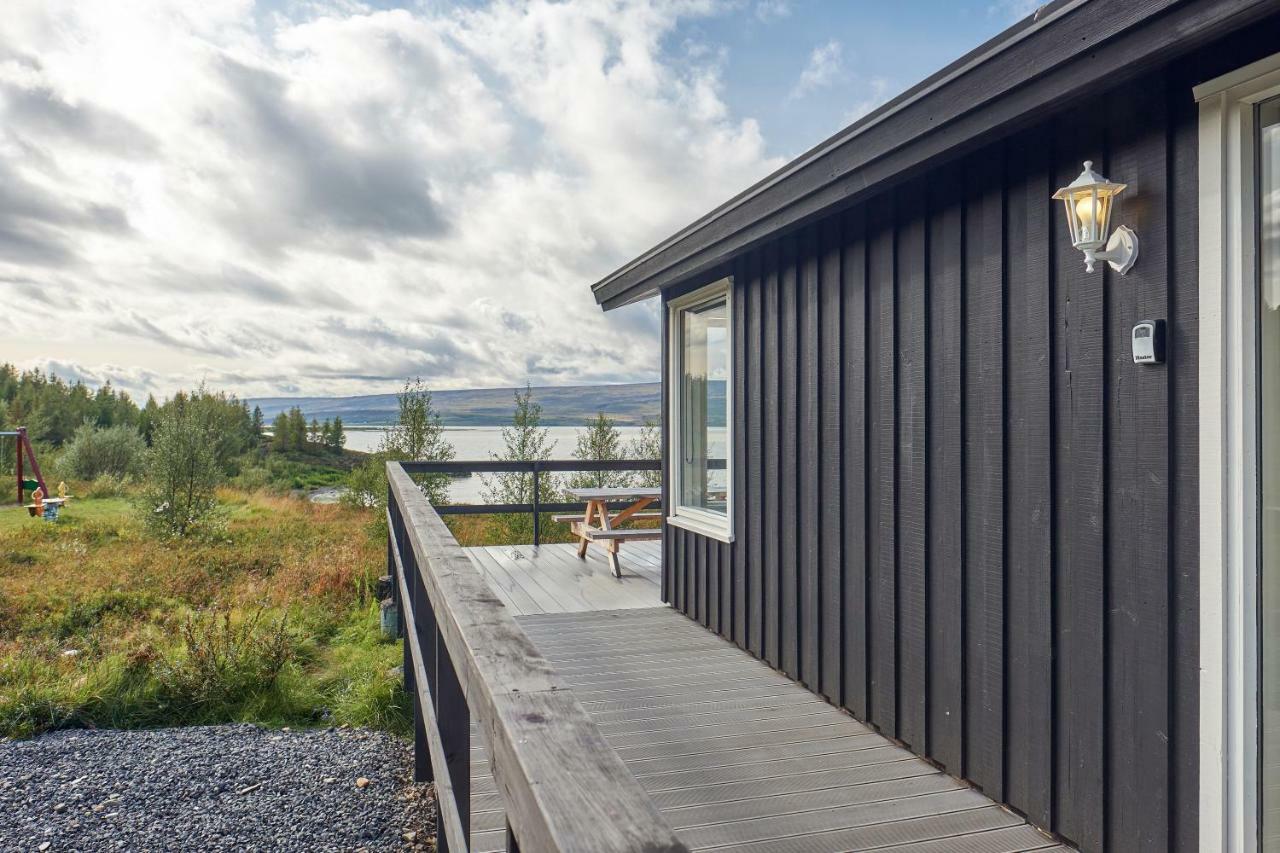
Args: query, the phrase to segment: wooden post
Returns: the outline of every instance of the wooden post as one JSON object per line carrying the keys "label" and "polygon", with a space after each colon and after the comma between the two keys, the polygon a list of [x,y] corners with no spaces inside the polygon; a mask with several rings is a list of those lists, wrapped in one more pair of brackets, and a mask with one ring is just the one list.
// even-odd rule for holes
{"label": "wooden post", "polygon": [[[433,661],[436,651],[438,634],[433,610],[412,549],[407,549],[402,555],[402,563],[406,572],[411,574],[409,586],[413,601],[406,603],[412,612],[419,648],[425,659],[423,662],[427,675],[431,696],[435,697],[439,678],[434,673]],[[414,697],[414,781],[419,783],[434,781],[426,728],[426,712],[421,706],[420,694],[415,688]],[[410,647],[406,640],[406,648]]]}
{"label": "wooden post", "polygon": [[46,497],[52,496],[44,481],[41,470],[37,461],[25,427],[18,427],[19,456],[25,450],[32,473]]}
{"label": "wooden post", "polygon": [[539,462],[534,460],[532,470],[532,481],[533,493],[532,497],[533,527],[533,544],[535,548],[540,546],[539,491]]}
{"label": "wooden post", "polygon": [[[449,775],[455,805],[465,838],[470,836],[470,715],[465,694],[442,635],[435,628],[436,672],[432,693],[436,703],[436,718]],[[438,832],[437,843],[439,851],[450,851],[445,835]]]}
{"label": "wooden post", "polygon": [[22,434],[23,433],[19,432],[15,434],[15,447],[17,460],[16,464],[17,480],[17,500],[19,505],[25,504],[23,455]]}

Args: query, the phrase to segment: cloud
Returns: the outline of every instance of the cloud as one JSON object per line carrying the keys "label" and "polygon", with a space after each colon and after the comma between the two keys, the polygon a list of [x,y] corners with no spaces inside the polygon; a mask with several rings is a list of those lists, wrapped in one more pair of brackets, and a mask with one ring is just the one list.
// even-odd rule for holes
{"label": "cloud", "polygon": [[893,88],[887,79],[880,77],[873,77],[865,82],[860,90],[862,96],[855,103],[844,115],[841,126],[847,126],[872,111],[877,107],[886,102],[893,92]]}
{"label": "cloud", "polygon": [[992,16],[1007,19],[1011,21],[1017,21],[1034,14],[1038,15],[1040,10],[1049,4],[1044,0],[997,0],[988,7],[988,14]]}
{"label": "cloud", "polygon": [[[407,375],[421,375],[435,387],[516,386],[526,381],[627,381],[657,376],[657,317],[652,305],[602,315],[588,284],[779,166],[752,118],[733,114],[722,94],[725,51],[684,39],[681,23],[741,11],[741,0],[505,0],[384,10],[339,0],[259,8],[248,0],[177,0],[162,4],[91,4],[68,0],[14,0],[0,19],[0,287],[17,287],[48,331],[45,346],[87,377],[121,370],[136,386],[164,394],[206,380],[246,395],[368,393],[393,389]],[[29,360],[29,345],[3,338],[0,360]],[[762,2],[748,6],[755,15],[782,16],[786,3]]]}
{"label": "cloud", "polygon": [[843,72],[843,50],[840,42],[833,39],[813,49],[806,64],[790,94],[791,99],[800,98],[814,91],[831,85]]}
{"label": "cloud", "polygon": [[65,101],[49,87],[38,85],[27,88],[0,80],[0,98],[6,118],[19,130],[18,134],[29,139],[35,145],[69,145],[128,158],[143,158],[155,153],[155,141],[145,130],[123,116],[87,103],[72,104]]}
{"label": "cloud", "polygon": [[791,10],[789,0],[759,0],[754,5],[754,14],[758,21],[766,23],[791,16]]}

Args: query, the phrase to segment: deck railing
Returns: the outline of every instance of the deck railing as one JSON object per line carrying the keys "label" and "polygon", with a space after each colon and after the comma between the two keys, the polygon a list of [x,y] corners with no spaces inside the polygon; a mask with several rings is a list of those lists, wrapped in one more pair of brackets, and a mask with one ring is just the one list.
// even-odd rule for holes
{"label": "deck railing", "polygon": [[406,469],[421,470],[420,463],[388,463],[388,567],[394,577],[404,642],[404,678],[415,707],[415,779],[435,782],[438,806],[437,841],[440,851],[470,851],[470,723],[474,717],[488,753],[491,768],[507,817],[507,849],[533,851],[686,851],[662,815],[603,737],[571,689],[567,687],[492,591]]}
{"label": "deck railing", "polygon": [[[570,512],[584,509],[583,503],[563,502],[551,502],[543,503],[539,501],[541,476],[546,473],[613,471],[661,471],[661,462],[657,460],[564,460],[490,461],[457,461],[437,462],[419,461],[402,463],[404,470],[411,474],[435,473],[451,475],[481,473],[526,473],[531,475],[531,502],[508,504],[451,504],[434,507],[439,514],[444,515],[529,513],[533,518],[533,545],[540,545],[541,531],[537,521],[539,514],[553,512]],[[625,504],[611,505],[609,509],[623,509]]]}

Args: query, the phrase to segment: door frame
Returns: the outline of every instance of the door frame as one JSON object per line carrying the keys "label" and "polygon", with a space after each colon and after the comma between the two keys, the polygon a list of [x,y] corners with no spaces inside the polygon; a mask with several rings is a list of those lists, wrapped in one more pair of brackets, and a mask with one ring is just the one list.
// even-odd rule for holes
{"label": "door frame", "polygon": [[1257,851],[1259,844],[1259,686],[1258,576],[1259,570],[1258,504],[1257,295],[1256,206],[1251,188],[1255,179],[1255,105],[1280,94],[1280,53],[1194,87],[1193,94],[1199,106],[1199,412],[1200,566],[1199,800],[1200,850]]}

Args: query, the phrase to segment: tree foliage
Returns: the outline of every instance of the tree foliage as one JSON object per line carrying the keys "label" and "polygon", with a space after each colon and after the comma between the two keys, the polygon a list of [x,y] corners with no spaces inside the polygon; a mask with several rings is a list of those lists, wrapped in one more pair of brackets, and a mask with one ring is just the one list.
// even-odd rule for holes
{"label": "tree foliage", "polygon": [[[524,391],[517,390],[514,395],[514,408],[511,426],[502,428],[503,452],[490,454],[491,459],[498,461],[529,461],[550,459],[555,445],[547,429],[541,426],[542,407],[534,400],[530,386],[526,384]],[[482,476],[484,500],[489,503],[531,503],[534,495],[533,474],[525,472],[504,472]],[[532,541],[532,519],[528,514],[495,515],[495,523],[502,527],[507,541],[515,543]],[[556,476],[540,473],[538,484],[538,500],[543,503],[553,502],[560,491]],[[550,515],[543,515],[538,519],[544,533],[550,533],[551,526]]]}
{"label": "tree foliage", "polygon": [[[661,460],[662,451],[660,427],[655,421],[646,418],[639,432],[630,442],[628,448],[628,456],[633,459],[650,460]],[[662,483],[662,472],[657,470],[635,472],[637,485],[653,488],[659,488]]]}
{"label": "tree foliage", "polygon": [[147,457],[146,476],[140,507],[148,525],[161,534],[180,537],[209,529],[216,516],[215,489],[222,475],[217,453],[219,420],[218,399],[201,388],[191,395],[179,393],[162,408],[153,436],[153,443]]}
{"label": "tree foliage", "polygon": [[37,369],[19,372],[13,364],[0,364],[0,400],[4,405],[6,422],[11,426],[25,426],[32,441],[57,447],[69,441],[82,424],[88,422],[100,428],[120,425],[137,426],[140,410],[125,392],[117,391],[109,381],[94,391],[80,381],[69,383],[56,376]]}
{"label": "tree foliage", "polygon": [[[398,396],[398,414],[396,423],[385,431],[377,451],[363,464],[352,471],[347,483],[346,502],[360,506],[385,508],[387,485],[385,466],[388,461],[418,460],[423,461],[449,461],[455,457],[454,447],[444,438],[442,421],[432,402],[430,390],[419,377],[407,381]],[[432,504],[448,503],[449,476],[445,474],[427,474],[414,477]],[[345,438],[340,418],[336,418],[331,430],[331,440],[344,444]]]}
{"label": "tree foliage", "polygon": [[132,426],[121,424],[103,428],[86,421],[76,432],[57,461],[58,473],[66,479],[93,480],[104,475],[131,480],[141,475],[147,448],[142,436]]}
{"label": "tree foliage", "polygon": [[[609,418],[604,412],[600,412],[587,425],[585,429],[579,431],[576,438],[576,446],[572,454],[574,459],[608,461],[626,459],[622,438],[613,419]],[[572,473],[567,484],[567,488],[601,488],[624,487],[630,485],[633,476],[628,471],[582,471]],[[575,500],[571,495],[567,495],[565,500]]]}
{"label": "tree foliage", "polygon": [[[407,381],[398,396],[398,416],[396,424],[385,432],[379,449],[384,460],[437,461],[449,461],[455,458],[454,448],[444,437],[441,417],[434,407],[430,390],[419,377]],[[448,503],[449,474],[424,474],[415,476],[424,493],[433,504]]]}

